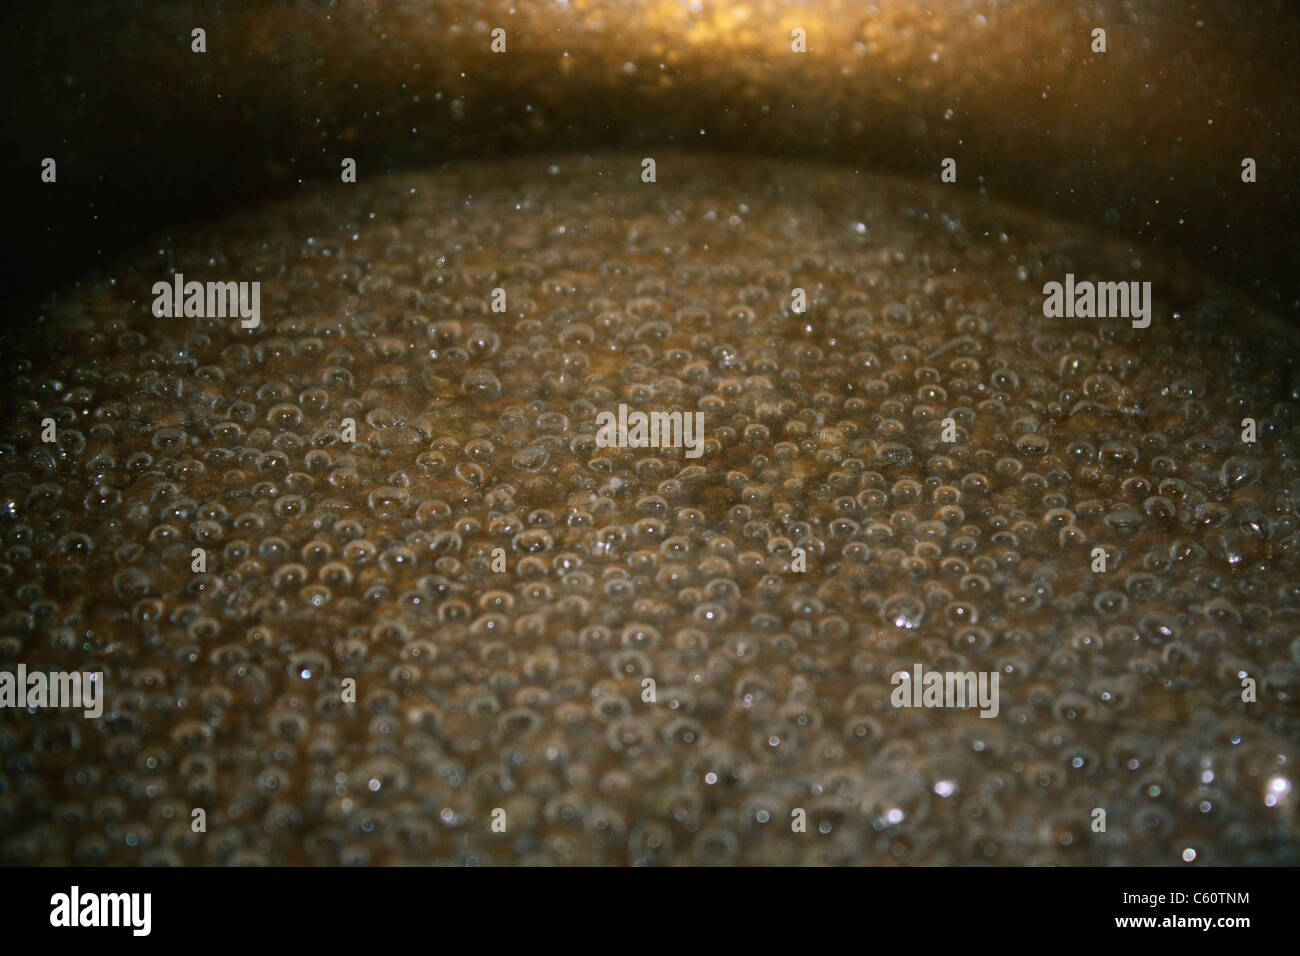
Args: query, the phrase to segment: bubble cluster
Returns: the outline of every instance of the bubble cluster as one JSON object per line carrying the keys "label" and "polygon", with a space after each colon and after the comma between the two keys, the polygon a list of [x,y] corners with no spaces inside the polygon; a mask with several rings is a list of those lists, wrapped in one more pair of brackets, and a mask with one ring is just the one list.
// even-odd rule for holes
{"label": "bubble cluster", "polygon": [[[661,153],[657,184],[642,184],[636,155],[539,157],[402,176],[318,193],[200,228],[168,259],[146,255],[53,300],[30,340],[6,345],[6,408],[0,444],[0,668],[105,671],[104,717],[0,710],[0,860],[6,863],[287,864],[534,863],[695,864],[1181,863],[1295,863],[1300,522],[1295,436],[1300,396],[1292,332],[1184,264],[1062,224],[930,186],[811,165]],[[1043,318],[1041,285],[1067,273],[1153,282],[1153,324]],[[149,288],[172,268],[197,281],[261,281],[262,323],[151,316]],[[914,666],[1000,674],[1002,712],[892,707],[890,676]],[[704,412],[704,453],[598,446],[595,416],[618,407]],[[1242,419],[1257,420],[1257,442],[1242,441]],[[207,832],[192,832],[192,809],[205,809]]]}

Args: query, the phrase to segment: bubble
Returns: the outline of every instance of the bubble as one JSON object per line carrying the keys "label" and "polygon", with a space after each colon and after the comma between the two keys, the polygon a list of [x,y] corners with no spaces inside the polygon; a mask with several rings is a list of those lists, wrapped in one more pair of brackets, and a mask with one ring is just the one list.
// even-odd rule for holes
{"label": "bubble", "polygon": [[883,603],[881,610],[881,618],[884,623],[896,628],[911,630],[920,627],[925,615],[925,608],[922,602],[914,596],[909,594],[896,594]]}
{"label": "bubble", "polygon": [[488,400],[494,399],[500,396],[502,392],[502,387],[498,378],[491,370],[480,368],[471,371],[465,375],[462,384],[462,390],[466,396]]}

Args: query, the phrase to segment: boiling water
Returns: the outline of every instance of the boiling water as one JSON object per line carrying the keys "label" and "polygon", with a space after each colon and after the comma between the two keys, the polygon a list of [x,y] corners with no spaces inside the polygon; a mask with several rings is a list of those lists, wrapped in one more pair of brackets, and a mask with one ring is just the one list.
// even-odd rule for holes
{"label": "boiling water", "polygon": [[[362,181],[198,228],[168,256],[146,255],[52,301],[40,335],[8,360],[0,469],[1,669],[104,670],[105,715],[0,711],[0,859],[7,863],[1139,863],[1295,863],[1300,522],[1294,436],[1300,398],[1289,331],[1177,259],[933,186],[820,166],[657,152],[659,183],[642,183],[640,154],[537,157]],[[1153,281],[1153,321],[1044,318],[1042,285],[1066,275]],[[260,280],[263,322],[152,317],[150,287],[176,271],[193,280]],[[618,408],[703,411],[705,449],[597,447],[596,416]],[[999,674],[1001,710],[893,707],[891,676],[915,667]],[[56,419],[57,441],[41,442],[43,418]],[[1257,441],[1242,441],[1242,419],[1258,421]],[[193,548],[205,549],[207,572],[192,572]]]}

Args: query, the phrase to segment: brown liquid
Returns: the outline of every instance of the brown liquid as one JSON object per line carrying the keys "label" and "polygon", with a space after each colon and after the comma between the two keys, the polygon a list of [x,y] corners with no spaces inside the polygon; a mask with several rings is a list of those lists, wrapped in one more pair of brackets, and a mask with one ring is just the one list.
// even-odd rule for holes
{"label": "brown liquid", "polygon": [[[11,403],[0,463],[4,541],[0,669],[106,670],[105,717],[0,711],[0,859],[7,863],[1163,863],[1295,862],[1297,527],[1294,429],[1298,398],[1289,333],[1179,260],[933,186],[802,164],[657,152],[658,183],[640,182],[640,154],[521,159],[340,186],[200,230],[174,256],[147,256],[51,306],[47,341],[5,370]],[[595,415],[618,407],[703,410],[708,448],[696,463],[677,450],[595,448]],[[149,288],[179,270],[190,280],[261,280],[262,329],[224,320],[152,318]],[[1156,308],[1149,330],[1116,319],[1044,319],[1041,286],[1064,277],[1152,281]],[[892,708],[890,674],[925,667],[1001,673],[1002,712]],[[940,420],[951,415],[963,429],[956,445],[940,442]],[[209,549],[209,573],[190,573],[191,548]],[[58,445],[38,441],[44,416],[59,420]],[[337,441],[340,419],[357,419],[358,443]],[[789,311],[792,288],[808,290],[809,314]],[[508,290],[507,314],[488,311],[492,288]],[[1241,673],[1258,682],[1258,702],[1241,702]],[[1259,421],[1258,443],[1240,441],[1242,418]],[[340,704],[342,679],[357,680],[357,704]],[[808,572],[790,571],[792,548],[807,549]],[[1095,546],[1108,549],[1107,573],[1090,571]],[[207,833],[190,832],[193,807],[207,811]],[[792,809],[807,811],[807,833],[791,833]],[[509,554],[506,574],[489,569],[495,547]],[[657,702],[640,700],[645,676],[657,681]],[[506,833],[490,831],[493,809],[506,810]],[[1106,810],[1107,832],[1091,832],[1094,808]]]}

